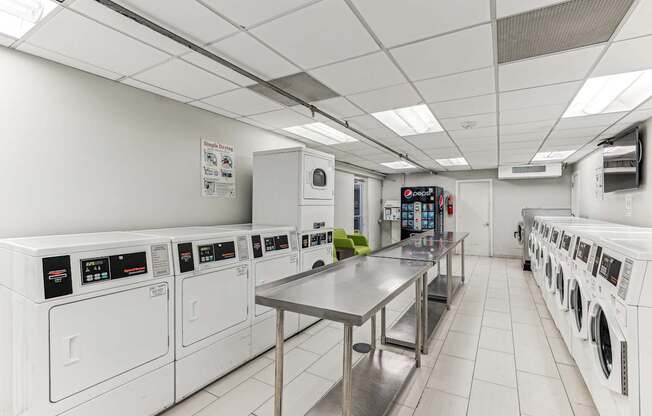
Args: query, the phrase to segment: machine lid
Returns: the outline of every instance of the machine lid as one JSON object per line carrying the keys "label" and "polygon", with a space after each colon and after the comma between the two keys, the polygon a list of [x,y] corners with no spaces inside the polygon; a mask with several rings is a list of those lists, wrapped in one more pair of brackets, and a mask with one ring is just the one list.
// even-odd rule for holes
{"label": "machine lid", "polygon": [[203,227],[206,228],[212,228],[225,230],[240,231],[246,232],[250,234],[253,233],[268,233],[277,232],[281,233],[285,232],[289,233],[290,232],[295,231],[295,227],[291,226],[268,225],[264,224],[257,224],[247,223],[245,224],[219,225],[212,227]]}
{"label": "machine lid", "polygon": [[179,227],[158,229],[140,230],[139,233],[149,234],[163,237],[173,242],[185,242],[193,240],[202,240],[241,235],[246,234],[233,229],[225,229],[220,226],[211,227],[193,226],[191,227]]}
{"label": "machine lid", "polygon": [[35,257],[50,256],[58,254],[69,254],[77,252],[135,246],[140,245],[163,244],[169,243],[169,239],[164,237],[132,232],[104,232],[100,233],[92,233],[12,238],[0,240],[0,247],[12,251]]}

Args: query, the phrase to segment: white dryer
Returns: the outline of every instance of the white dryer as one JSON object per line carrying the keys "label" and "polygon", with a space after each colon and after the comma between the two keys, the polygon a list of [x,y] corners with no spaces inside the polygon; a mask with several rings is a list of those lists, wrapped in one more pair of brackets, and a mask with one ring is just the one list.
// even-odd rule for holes
{"label": "white dryer", "polygon": [[249,240],[247,232],[206,227],[181,227],[140,231],[144,233],[160,236],[171,241],[174,261],[176,290],[175,302],[176,308],[176,400],[180,401],[247,361],[251,358],[251,330],[254,293],[253,278],[251,273]]}
{"label": "white dryer", "polygon": [[[305,232],[300,235],[300,251],[301,271],[307,271],[328,265],[333,263],[333,233],[332,229]],[[304,315],[299,315],[299,328],[304,329],[317,322],[320,318]]]}
{"label": "white dryer", "polygon": [[166,239],[124,232],[0,239],[0,326],[3,332],[0,340],[0,414],[28,416],[155,415],[174,403],[174,309],[172,301],[174,294],[170,245]]}

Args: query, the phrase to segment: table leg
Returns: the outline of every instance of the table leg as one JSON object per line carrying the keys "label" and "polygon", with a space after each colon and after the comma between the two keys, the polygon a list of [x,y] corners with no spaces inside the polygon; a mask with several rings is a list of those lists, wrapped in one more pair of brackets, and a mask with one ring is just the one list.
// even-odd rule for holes
{"label": "table leg", "polygon": [[345,323],[344,327],[343,360],[343,387],[342,404],[343,416],[352,416],[352,337],[352,326]]}
{"label": "table leg", "polygon": [[421,293],[422,311],[422,350],[423,354],[428,354],[428,342],[427,338],[428,318],[428,273],[426,272],[422,277],[422,289]]}
{"label": "table leg", "polygon": [[449,251],[446,256],[446,260],[447,284],[447,299],[446,301],[448,311],[451,309],[452,297],[452,251]]}
{"label": "table leg", "polygon": [[277,310],[276,325],[276,337],[275,360],[275,393],[274,416],[282,416],[283,384],[284,353],[284,311],[280,309]]}
{"label": "table leg", "polygon": [[371,318],[371,323],[370,321],[371,327],[371,341],[370,346],[371,344],[371,349],[374,350],[376,349],[376,314],[374,313]]}
{"label": "table leg", "polygon": [[381,310],[381,344],[384,345],[386,344],[386,309],[384,306]]}
{"label": "table leg", "polygon": [[461,280],[463,284],[465,281],[465,251],[464,240],[462,240],[461,245]]}
{"label": "table leg", "polygon": [[415,304],[416,310],[416,328],[415,351],[415,360],[416,366],[418,369],[421,365],[421,356],[422,334],[422,300],[421,302],[422,294],[422,284],[423,275],[415,282],[416,290],[416,300]]}

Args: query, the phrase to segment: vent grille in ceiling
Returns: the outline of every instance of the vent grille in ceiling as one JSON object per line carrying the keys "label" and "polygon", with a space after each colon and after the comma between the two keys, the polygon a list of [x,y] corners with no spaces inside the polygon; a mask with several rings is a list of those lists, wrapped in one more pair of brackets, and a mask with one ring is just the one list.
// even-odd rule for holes
{"label": "vent grille in ceiling", "polygon": [[631,6],[634,0],[573,0],[524,13],[502,18],[497,21],[498,37],[498,63],[505,63],[542,55],[563,51],[604,42],[610,38]]}
{"label": "vent grille in ceiling", "polygon": [[[308,74],[304,72],[294,74],[269,81],[269,82],[299,98],[311,103],[317,101],[333,98],[340,95]],[[278,93],[264,85],[260,84],[256,84],[249,87],[252,90],[284,105],[289,106],[296,105],[296,102]]]}
{"label": "vent grille in ceiling", "polygon": [[518,166],[512,167],[512,173],[516,174],[529,173],[545,173],[547,169],[545,165],[524,165],[522,166]]}

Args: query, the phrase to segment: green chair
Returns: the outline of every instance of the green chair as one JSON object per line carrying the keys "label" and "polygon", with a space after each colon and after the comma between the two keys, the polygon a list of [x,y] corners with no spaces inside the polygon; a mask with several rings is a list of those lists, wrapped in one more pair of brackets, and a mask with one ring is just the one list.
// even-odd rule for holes
{"label": "green chair", "polygon": [[365,236],[358,234],[348,235],[344,229],[335,229],[333,239],[338,258],[343,259],[356,255],[366,255],[370,253],[371,249],[368,244],[367,238]]}

